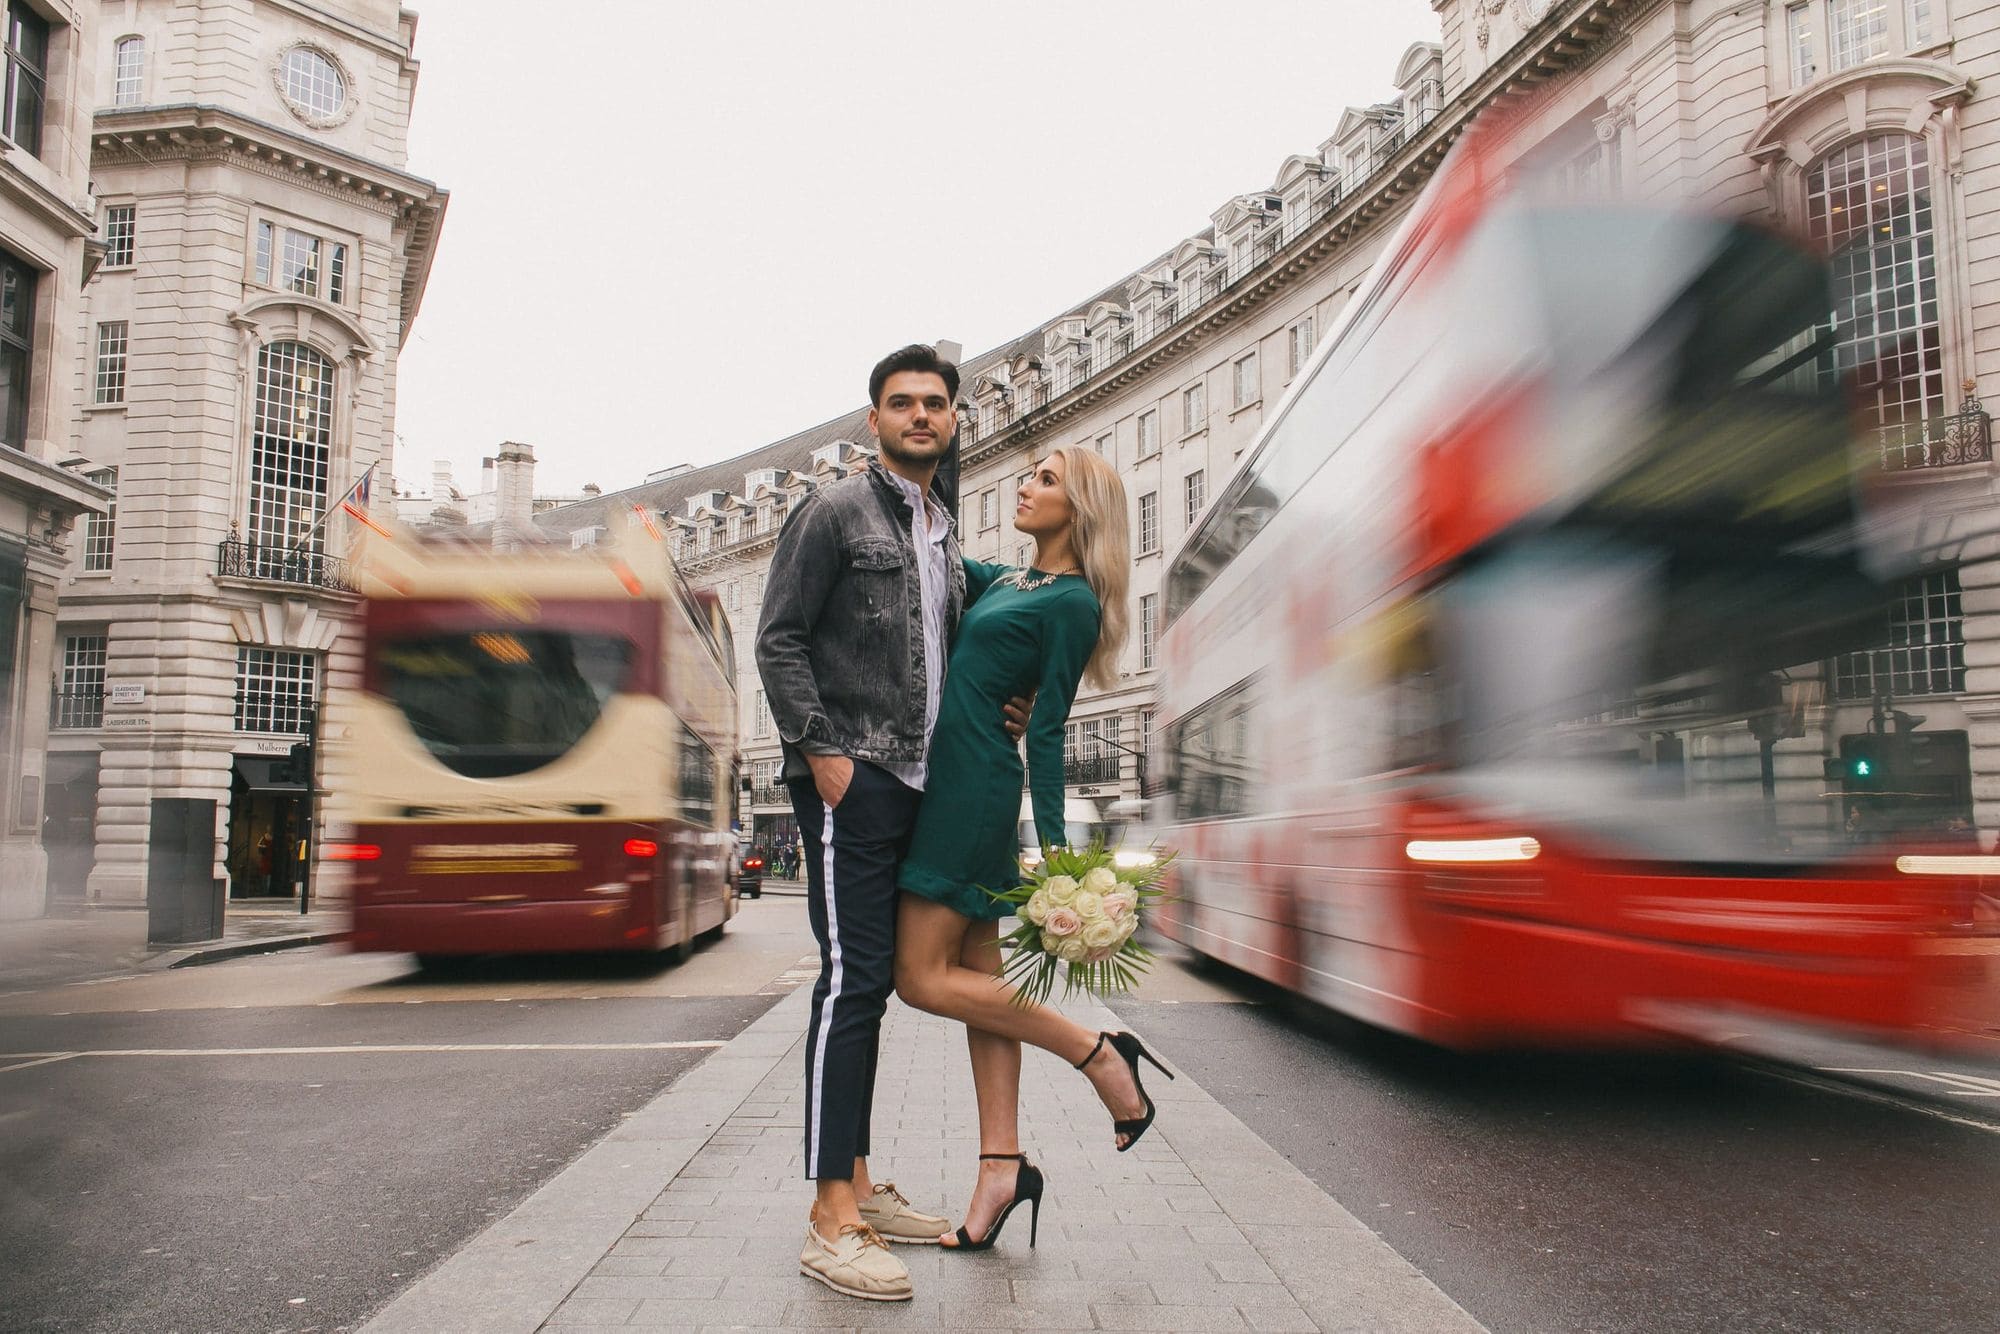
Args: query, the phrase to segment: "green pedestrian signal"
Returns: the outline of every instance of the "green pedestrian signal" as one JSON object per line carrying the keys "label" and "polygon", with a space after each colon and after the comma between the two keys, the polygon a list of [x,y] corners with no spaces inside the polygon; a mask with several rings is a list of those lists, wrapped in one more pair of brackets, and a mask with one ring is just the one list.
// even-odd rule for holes
{"label": "green pedestrian signal", "polygon": [[1866,758],[1859,758],[1854,761],[1853,770],[1854,777],[1865,778],[1871,776],[1873,769],[1871,761]]}

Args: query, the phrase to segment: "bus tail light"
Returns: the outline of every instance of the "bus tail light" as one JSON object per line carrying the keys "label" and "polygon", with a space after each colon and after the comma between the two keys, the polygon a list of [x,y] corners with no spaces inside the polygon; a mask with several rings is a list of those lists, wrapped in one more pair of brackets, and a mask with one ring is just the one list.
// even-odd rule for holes
{"label": "bus tail light", "polygon": [[379,845],[364,843],[329,843],[326,849],[327,860],[350,862],[365,862],[381,860],[382,850]]}
{"label": "bus tail light", "polygon": [[623,849],[626,856],[639,859],[650,859],[658,854],[659,846],[655,840],[633,838],[625,841]]}

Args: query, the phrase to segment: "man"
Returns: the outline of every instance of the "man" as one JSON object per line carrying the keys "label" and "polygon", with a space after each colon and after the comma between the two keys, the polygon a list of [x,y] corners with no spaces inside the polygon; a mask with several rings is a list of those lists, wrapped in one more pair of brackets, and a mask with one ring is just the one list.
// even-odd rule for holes
{"label": "man", "polygon": [[964,574],[946,500],[953,488],[957,368],[926,345],[911,345],[883,359],[871,372],[869,424],[880,451],[864,472],[823,486],[793,509],[775,547],[757,640],[757,664],[784,749],[784,773],[801,833],[809,912],[821,955],[806,1043],[805,1164],[817,1192],[800,1264],[802,1272],[845,1294],[876,1300],[905,1300],[912,1294],[908,1271],[883,1242],[935,1243],[947,1221],[914,1211],[890,1183],[872,1185],[866,1162],[880,1022],[892,986],[897,866],[907,849],[923,785],[948,648],[964,599]]}

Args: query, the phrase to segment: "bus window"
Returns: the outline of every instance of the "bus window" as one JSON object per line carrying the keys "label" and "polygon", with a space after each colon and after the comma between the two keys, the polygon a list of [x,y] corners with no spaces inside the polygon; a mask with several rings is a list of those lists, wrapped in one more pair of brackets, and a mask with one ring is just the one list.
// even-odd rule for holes
{"label": "bus window", "polygon": [[477,631],[433,632],[398,638],[375,646],[374,657],[383,692],[398,708],[431,755],[456,773],[480,779],[530,773],[567,753],[596,722],[605,703],[625,686],[633,660],[633,644],[623,636],[544,629],[498,629]]}
{"label": "bus window", "polygon": [[678,765],[680,814],[682,819],[699,828],[712,828],[715,822],[718,771],[719,761],[708,745],[690,727],[681,727]]}
{"label": "bus window", "polygon": [[1254,796],[1251,726],[1256,693],[1254,681],[1247,681],[1194,710],[1173,727],[1170,745],[1174,755],[1177,818],[1188,821],[1222,819],[1251,814]]}

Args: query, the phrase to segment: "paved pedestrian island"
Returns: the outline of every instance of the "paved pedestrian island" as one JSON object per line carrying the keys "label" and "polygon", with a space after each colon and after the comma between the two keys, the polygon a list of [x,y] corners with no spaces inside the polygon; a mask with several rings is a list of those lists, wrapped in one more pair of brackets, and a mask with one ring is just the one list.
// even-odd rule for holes
{"label": "paved pedestrian island", "polygon": [[[1030,1049],[1023,1076],[1023,1146],[1048,1176],[1038,1248],[1029,1250],[1025,1209],[1013,1216],[996,1250],[978,1255],[899,1245],[914,1278],[915,1300],[891,1304],[845,1299],[796,1272],[810,1192],[801,1177],[802,1043],[809,994],[802,987],[366,1325],[367,1334],[515,1331],[817,1329],[828,1328],[1455,1332],[1482,1328],[1387,1245],[1305,1178],[1185,1076],[1149,1079],[1160,1120],[1132,1153],[1114,1152],[1108,1117],[1082,1075]],[[956,1026],[891,1003],[879,1072],[871,1165],[921,1208],[956,1218],[972,1180],[977,1133],[963,1039]],[[1072,1007],[1081,1023],[1119,1026],[1095,1004]]]}

